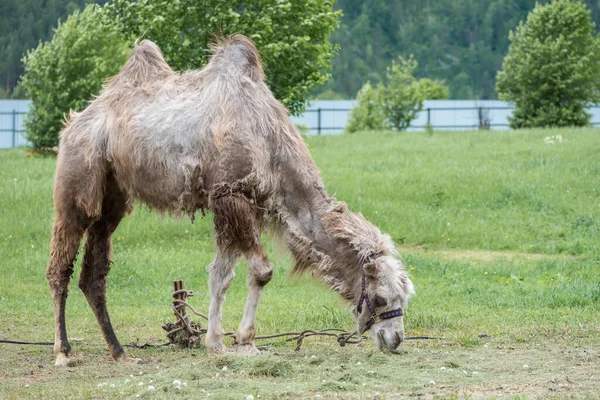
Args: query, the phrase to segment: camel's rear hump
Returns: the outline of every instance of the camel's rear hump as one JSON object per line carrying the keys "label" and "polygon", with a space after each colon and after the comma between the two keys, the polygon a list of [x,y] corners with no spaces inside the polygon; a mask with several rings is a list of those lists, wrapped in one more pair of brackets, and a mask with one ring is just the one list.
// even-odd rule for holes
{"label": "camel's rear hump", "polygon": [[255,81],[260,81],[264,80],[264,73],[259,51],[254,42],[250,39],[242,35],[233,35],[226,38],[218,38],[211,48],[213,54],[210,59],[208,67],[214,66],[224,71],[231,71],[235,70],[240,71]]}

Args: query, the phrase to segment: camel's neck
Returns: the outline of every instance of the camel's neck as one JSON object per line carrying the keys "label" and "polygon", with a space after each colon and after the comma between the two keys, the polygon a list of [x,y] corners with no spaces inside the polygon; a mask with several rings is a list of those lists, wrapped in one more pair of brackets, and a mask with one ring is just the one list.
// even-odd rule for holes
{"label": "camel's neck", "polygon": [[329,232],[325,225],[325,218],[327,213],[332,212],[332,201],[323,190],[320,179],[308,179],[303,175],[294,179],[288,175],[282,182],[283,201],[282,210],[283,236],[296,261],[295,272],[302,272],[310,270],[322,276],[325,282],[349,301],[353,302],[360,293],[360,268],[357,258],[356,252],[352,250],[347,242],[339,239]]}

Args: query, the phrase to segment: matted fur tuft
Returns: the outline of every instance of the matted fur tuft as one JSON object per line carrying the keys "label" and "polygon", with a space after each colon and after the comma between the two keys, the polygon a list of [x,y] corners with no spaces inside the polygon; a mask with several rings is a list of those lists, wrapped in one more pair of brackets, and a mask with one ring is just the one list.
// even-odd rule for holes
{"label": "matted fur tuft", "polygon": [[335,237],[345,241],[357,252],[359,261],[364,263],[371,259],[384,255],[396,256],[397,254],[393,243],[389,235],[382,234],[380,230],[368,221],[359,213],[352,213],[344,202],[340,202],[335,204],[331,211],[325,214],[323,219],[325,230]]}

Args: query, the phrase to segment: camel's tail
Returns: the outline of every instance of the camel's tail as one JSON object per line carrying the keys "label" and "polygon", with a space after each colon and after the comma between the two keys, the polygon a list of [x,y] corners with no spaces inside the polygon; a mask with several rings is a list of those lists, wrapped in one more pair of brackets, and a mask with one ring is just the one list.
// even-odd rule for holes
{"label": "camel's tail", "polygon": [[118,83],[128,83],[137,86],[146,82],[163,78],[173,73],[171,68],[164,59],[161,51],[157,45],[149,40],[144,40],[140,43],[135,45],[129,58],[119,73],[114,77],[113,82]]}
{"label": "camel's tail", "polygon": [[244,35],[236,34],[226,38],[218,37],[210,47],[212,51],[212,55],[209,62],[209,67],[214,66],[223,71],[240,71],[245,75],[256,81],[264,80],[264,72],[259,52],[255,43]]}

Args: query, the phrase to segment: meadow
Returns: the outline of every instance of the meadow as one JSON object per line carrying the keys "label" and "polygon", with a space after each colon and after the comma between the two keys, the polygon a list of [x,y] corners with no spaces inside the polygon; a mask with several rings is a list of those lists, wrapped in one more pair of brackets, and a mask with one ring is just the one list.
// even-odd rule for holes
{"label": "meadow", "polygon": [[[600,389],[600,130],[590,128],[497,132],[486,131],[415,133],[368,132],[352,135],[306,138],[329,193],[344,201],[394,238],[417,292],[404,316],[407,336],[432,336],[440,339],[405,341],[398,355],[378,353],[370,341],[341,348],[332,339],[308,338],[297,353],[293,344],[277,341],[258,357],[207,356],[204,348],[191,350],[174,347],[132,348],[128,352],[146,363],[131,367],[112,362],[94,317],[75,281],[80,268],[77,264],[67,305],[67,327],[72,341],[75,364],[67,368],[54,368],[51,346],[0,345],[0,398],[234,398],[396,398],[414,396],[449,398],[494,398],[513,397],[598,398]],[[215,252],[212,240],[212,217],[196,218],[195,223],[158,216],[139,204],[133,214],[123,221],[113,236],[113,263],[108,286],[108,304],[115,330],[122,343],[139,342],[161,343],[167,340],[160,324],[174,320],[170,307],[173,279],[183,279],[197,294],[189,301],[200,310],[208,310],[207,267]],[[53,341],[53,322],[51,300],[45,276],[52,219],[52,182],[56,160],[52,157],[31,157],[22,149],[0,151],[0,340]],[[307,328],[352,328],[351,308],[317,279],[290,277],[291,258],[267,246],[276,271],[262,298],[257,317],[258,335]],[[245,265],[241,263],[224,307],[224,329],[234,331],[241,317],[245,298]],[[187,383],[177,390],[174,379]],[[546,140],[560,134],[561,140]]]}

